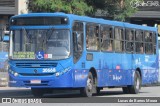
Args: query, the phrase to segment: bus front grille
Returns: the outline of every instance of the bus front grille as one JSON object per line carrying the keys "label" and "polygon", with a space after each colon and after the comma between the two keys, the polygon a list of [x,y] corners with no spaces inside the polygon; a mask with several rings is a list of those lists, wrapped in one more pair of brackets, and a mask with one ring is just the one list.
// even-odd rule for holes
{"label": "bus front grille", "polygon": [[31,73],[19,73],[20,75],[25,76],[50,76],[54,74],[55,73],[41,73],[37,74]]}
{"label": "bus front grille", "polygon": [[16,63],[16,67],[21,68],[45,68],[56,67],[57,65],[57,63],[45,63],[47,62],[41,63],[35,63],[31,62],[33,63]]}

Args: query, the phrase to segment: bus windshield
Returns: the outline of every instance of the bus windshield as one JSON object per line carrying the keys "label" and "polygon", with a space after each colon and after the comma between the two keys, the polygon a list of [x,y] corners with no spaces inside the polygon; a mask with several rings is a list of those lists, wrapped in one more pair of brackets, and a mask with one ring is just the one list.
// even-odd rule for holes
{"label": "bus windshield", "polygon": [[[63,59],[68,58],[68,57],[70,54],[70,34],[69,30],[57,29],[43,30],[35,29],[37,30],[29,29],[23,29],[19,30],[13,30],[13,51],[12,58],[15,59],[54,59],[52,60]],[[41,57],[37,56],[38,54],[39,52],[41,55]]]}

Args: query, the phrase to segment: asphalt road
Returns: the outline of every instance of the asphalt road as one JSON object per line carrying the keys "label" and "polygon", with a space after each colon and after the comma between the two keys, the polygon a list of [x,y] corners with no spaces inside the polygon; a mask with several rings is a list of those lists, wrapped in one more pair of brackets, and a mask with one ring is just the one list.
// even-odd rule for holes
{"label": "asphalt road", "polygon": [[[141,89],[139,94],[125,94],[123,93],[121,88],[104,88],[102,91],[101,89],[101,93],[97,95],[94,95],[94,97],[160,97],[160,86],[150,86],[148,87],[142,87],[142,89]],[[30,96],[32,99],[33,95],[32,96],[31,92],[30,88],[18,88],[4,87],[0,87],[0,97],[12,97],[12,98],[16,97],[20,97],[25,98],[25,97],[29,98]],[[60,98],[58,97],[65,98],[78,98],[82,96],[79,95],[79,91],[75,91],[71,90],[72,91],[67,90],[69,91],[53,91],[53,94],[48,94],[44,95],[44,98]]]}
{"label": "asphalt road", "polygon": [[[59,103],[63,103],[60,106],[65,103],[64,105],[72,106],[70,105],[73,102],[77,103],[81,103],[77,105],[83,106],[82,103],[86,103],[87,99],[89,101],[88,105],[84,104],[83,105],[84,106],[88,106],[90,103],[100,103],[99,105],[106,105],[104,102],[104,104],[99,102],[98,100],[100,98],[101,100],[108,99],[119,98],[120,100],[122,99],[133,98],[142,97],[147,98],[154,97],[158,97],[158,101],[160,101],[160,86],[153,86],[151,87],[142,87],[142,88],[139,94],[125,94],[123,93],[121,88],[116,88],[112,89],[106,88],[104,90],[103,89],[99,95],[93,95],[95,96],[91,98],[87,98],[81,97],[78,91],[54,91],[54,93],[52,94],[46,94],[43,99],[47,99],[53,103],[58,103],[59,106]],[[33,98],[33,96],[29,88],[14,88],[4,87],[0,87],[0,97],[3,98]],[[128,103],[127,106],[139,105],[142,106],[145,104],[141,103]],[[116,103],[111,103],[113,106],[118,104],[118,106],[122,106],[124,105],[123,103],[118,103],[118,102]],[[159,106],[160,104],[158,103],[154,103],[156,104],[152,104],[152,106]],[[150,106],[151,105],[147,103],[147,105],[145,102],[146,106]],[[91,104],[91,106],[96,106],[98,105],[93,105]],[[70,103],[68,104],[66,104],[66,103]],[[98,102],[96,102],[97,100]],[[76,102],[77,101],[79,102]]]}

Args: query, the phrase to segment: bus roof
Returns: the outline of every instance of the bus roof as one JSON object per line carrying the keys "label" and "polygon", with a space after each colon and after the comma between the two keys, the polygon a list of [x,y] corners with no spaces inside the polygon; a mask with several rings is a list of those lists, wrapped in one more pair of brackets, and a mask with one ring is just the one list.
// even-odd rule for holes
{"label": "bus roof", "polygon": [[148,30],[156,31],[157,33],[157,29],[156,27],[152,27],[139,25],[132,24],[124,22],[115,21],[102,19],[100,18],[94,18],[86,16],[80,16],[72,14],[66,14],[61,12],[57,12],[55,13],[33,13],[23,14],[11,17],[13,18],[24,17],[29,17],[34,16],[32,17],[39,16],[62,16],[67,17],[72,21],[76,20],[78,21],[93,22],[99,24],[107,24],[109,25],[122,27],[131,28],[137,29]]}

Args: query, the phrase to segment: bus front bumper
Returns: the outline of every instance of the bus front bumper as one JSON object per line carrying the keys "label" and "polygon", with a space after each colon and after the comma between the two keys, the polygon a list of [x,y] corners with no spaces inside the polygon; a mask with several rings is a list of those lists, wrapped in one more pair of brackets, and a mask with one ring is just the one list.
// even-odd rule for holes
{"label": "bus front bumper", "polygon": [[12,87],[29,87],[44,88],[60,88],[73,87],[73,83],[74,79],[73,81],[74,78],[72,76],[72,71],[68,72],[62,75],[57,77],[52,75],[53,76],[18,76],[16,77],[11,74],[9,74],[9,86]]}

